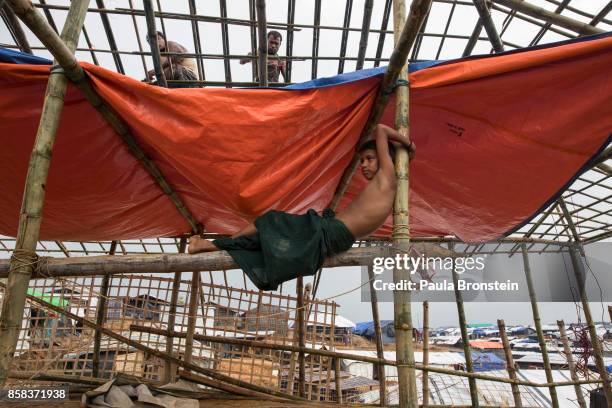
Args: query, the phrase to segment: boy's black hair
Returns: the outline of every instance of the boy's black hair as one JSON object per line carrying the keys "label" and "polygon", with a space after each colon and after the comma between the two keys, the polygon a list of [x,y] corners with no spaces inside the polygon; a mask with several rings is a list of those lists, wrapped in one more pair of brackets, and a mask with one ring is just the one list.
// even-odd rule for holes
{"label": "boy's black hair", "polygon": [[[377,152],[376,140],[369,140],[361,145],[358,150],[359,151],[356,152],[361,153],[366,150],[373,150]],[[395,147],[392,143],[388,141],[389,153],[393,162],[394,164],[395,162],[396,149]]]}
{"label": "boy's black hair", "polygon": [[268,32],[267,38],[270,38],[268,37],[273,36],[275,38],[279,38],[281,41],[282,43],[283,38],[280,32],[273,30],[272,30]]}

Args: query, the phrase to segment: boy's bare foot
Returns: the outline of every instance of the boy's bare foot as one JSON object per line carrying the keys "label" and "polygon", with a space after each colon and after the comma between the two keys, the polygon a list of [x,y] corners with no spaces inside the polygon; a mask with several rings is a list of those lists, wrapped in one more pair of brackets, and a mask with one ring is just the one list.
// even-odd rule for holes
{"label": "boy's bare foot", "polygon": [[193,254],[201,252],[205,252],[218,251],[219,249],[210,241],[200,237],[196,235],[189,238],[188,253]]}

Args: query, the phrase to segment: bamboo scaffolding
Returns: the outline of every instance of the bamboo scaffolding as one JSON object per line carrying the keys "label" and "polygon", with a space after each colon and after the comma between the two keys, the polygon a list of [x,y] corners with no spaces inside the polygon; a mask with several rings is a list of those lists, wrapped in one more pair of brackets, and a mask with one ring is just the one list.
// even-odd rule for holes
{"label": "bamboo scaffolding", "polygon": [[[286,72],[285,83],[291,83],[292,65],[291,58],[293,54],[293,50],[294,30],[287,29],[286,55],[287,57],[286,68]],[[288,0],[287,20],[288,26],[292,27],[294,23],[295,18],[296,0]]]}
{"label": "bamboo scaffolding", "polygon": [[[158,273],[198,271],[209,271],[234,269],[239,268],[228,253],[223,251],[198,254],[153,254],[114,256],[90,256],[66,258],[41,258],[35,269],[35,276],[51,277],[86,276],[96,276],[137,273]],[[323,265],[325,267],[354,266],[368,265],[374,257],[386,256],[390,253],[389,248],[379,247],[354,248],[326,259]],[[0,278],[7,276],[9,268],[9,261],[0,259]]]}
{"label": "bamboo scaffolding", "polygon": [[381,58],[385,40],[388,23],[392,6],[392,0],[385,0],[385,6],[382,19],[381,26],[377,48],[375,56],[376,60],[374,63],[374,66],[377,67],[379,66],[379,59]]}
{"label": "bamboo scaffolding", "polygon": [[[500,337],[502,341],[503,348],[506,361],[506,367],[508,374],[509,378],[514,380],[517,379],[516,370],[510,346],[506,332],[504,320],[498,319],[497,321],[499,332]],[[517,384],[511,384],[512,394],[513,394],[514,406],[518,408],[522,408],[522,403],[521,396],[519,388]]]}
{"label": "bamboo scaffolding", "polygon": [[[524,269],[531,305],[534,323],[543,360],[544,368],[546,374],[547,382],[552,383],[553,381],[552,371],[548,354],[546,343],[544,339],[544,335],[542,330],[540,317],[531,272],[528,256],[526,249],[525,244],[521,244],[521,249],[523,257]],[[550,386],[549,391],[553,408],[558,408],[559,404],[556,389]]]}
{"label": "bamboo scaffolding", "polygon": [[157,40],[157,32],[153,4],[152,0],[143,0],[147,30],[147,38],[151,52],[157,84],[162,87],[167,88],[168,86],[161,60],[160,52]]}
{"label": "bamboo scaffolding", "polygon": [[[570,246],[569,252],[575,276],[578,286],[583,311],[588,328],[595,362],[602,381],[605,395],[608,405],[612,405],[612,391],[609,376],[604,363],[603,356],[602,347],[595,328],[585,287],[586,285],[586,276],[583,265],[579,260],[578,256],[574,247]],[[567,222],[572,222],[570,218]]]}
{"label": "bamboo scaffolding", "polygon": [[361,70],[363,68],[366,52],[370,30],[371,19],[374,0],[366,0],[364,4],[364,11],[363,16],[361,33],[358,51],[358,54],[356,66],[356,70]]}
{"label": "bamboo scaffolding", "polygon": [[[569,370],[572,381],[578,381],[579,379],[576,370],[576,365],[573,359],[573,355],[570,347],[569,342],[566,331],[565,324],[563,320],[556,321],[560,331],[560,340],[563,346],[563,353],[567,359],[568,365]],[[578,385],[574,385],[574,389],[576,394],[577,402],[580,408],[587,408],[587,405],[583,395],[581,387]]]}
{"label": "bamboo scaffolding", "polygon": [[[230,54],[229,39],[228,25],[225,21],[221,23],[222,46],[224,55]],[[232,80],[230,62],[229,58],[224,58],[223,61],[224,65],[224,69],[225,79],[227,83],[226,87],[231,87]],[[219,0],[219,4],[220,12],[222,18],[227,18],[227,4],[226,0]]]}
{"label": "bamboo scaffolding", "polygon": [[5,5],[0,5],[0,11],[3,11],[7,19],[7,22],[15,37],[16,42],[22,52],[32,54],[32,49],[23,30],[19,21],[15,15],[13,11],[8,4],[3,4]]}
{"label": "bamboo scaffolding", "polygon": [[[394,50],[390,58],[388,67],[379,90],[368,119],[357,144],[358,146],[365,142],[369,137],[381,118],[390,96],[390,92],[395,88],[397,80],[400,76],[400,71],[406,62],[410,49],[423,22],[425,17],[428,13],[431,4],[431,0],[417,0],[411,4],[410,12],[407,20],[402,20],[400,27],[403,25],[398,39],[396,40]],[[335,209],[346,190],[354,173],[357,168],[359,159],[357,153],[343,174],[330,204],[330,208]],[[399,26],[396,32],[400,32]]]}
{"label": "bamboo scaffolding", "polygon": [[[191,21],[194,50],[196,54],[202,54],[202,47],[200,38],[199,23],[195,20]],[[196,60],[198,72],[198,76],[199,80],[205,80],[205,74],[204,65],[201,58],[197,58]],[[197,14],[196,0],[188,0],[189,10],[189,14],[192,16],[196,16]]]}
{"label": "bamboo scaffolding", "polygon": [[[461,334],[463,351],[466,363],[466,369],[468,373],[474,373],[473,364],[469,340],[469,336],[467,330],[467,323],[465,315],[464,306],[461,291],[457,288],[459,287],[458,282],[459,278],[455,267],[455,263],[453,261],[452,275],[457,311]],[[478,391],[475,378],[471,377],[468,381],[470,393],[471,403],[473,407],[478,408],[479,406]],[[450,246],[452,250],[452,243]]]}
{"label": "bamboo scaffolding", "polygon": [[[296,320],[296,327],[299,346],[302,350],[305,346],[305,331],[304,288],[303,277],[298,277],[296,284],[297,299]],[[303,398],[306,398],[305,385],[305,353],[301,350],[298,354],[298,395]],[[293,385],[293,375],[289,380]]]}
{"label": "bamboo scaffolding", "polygon": [[[575,226],[574,222],[568,222],[568,226],[571,232],[573,237],[573,241],[576,242],[581,255],[581,256],[585,256],[584,248],[580,243],[580,237]],[[571,215],[562,196],[557,201],[559,205],[566,220],[571,220]]]}
{"label": "bamboo scaffolding", "polygon": [[[110,22],[107,13],[100,13],[100,16],[106,37],[108,41],[109,46],[111,50],[117,50],[117,46]],[[113,54],[113,58],[118,72],[125,75],[125,71],[120,57],[118,54]],[[96,0],[96,4],[99,9],[105,9],[104,0]]]}
{"label": "bamboo scaffolding", "polygon": [[[367,268],[370,290],[370,297],[372,313],[372,317],[374,325],[377,357],[380,359],[384,359],[384,347],[382,341],[382,334],[379,315],[377,291],[374,287],[374,274],[371,266],[370,265],[365,267]],[[373,367],[378,373],[380,406],[386,406],[386,382],[384,365],[377,364]]]}
{"label": "bamboo scaffolding", "polygon": [[258,67],[259,85],[263,87],[268,86],[267,70],[268,44],[266,10],[266,5],[265,0],[256,0],[257,21],[258,43]]}
{"label": "bamboo scaffolding", "polygon": [[466,57],[471,55],[474,48],[479,38],[482,31],[483,25],[483,21],[480,17],[476,24],[470,37],[469,38],[465,48],[462,54],[462,57]]}
{"label": "bamboo scaffolding", "polygon": [[200,274],[194,271],[192,274],[191,290],[189,296],[188,317],[185,349],[184,354],[184,360],[187,364],[192,362],[193,346],[193,341],[195,332],[195,328],[197,320],[198,306],[198,294],[200,290]]}
{"label": "bamboo scaffolding", "polygon": [[[249,27],[250,33],[250,38],[251,48],[250,57],[254,59],[251,60],[251,67],[252,73],[251,77],[254,84],[258,83],[257,82],[258,72],[258,58],[255,57],[258,55],[257,50],[258,39],[257,34],[257,29],[256,25],[252,25]],[[256,21],[256,11],[255,0],[249,0],[249,16],[251,21]]]}
{"label": "bamboo scaffolding", "polygon": [[[168,328],[171,328],[175,326],[175,322],[177,305],[182,276],[182,272],[175,272],[173,279],[168,318]],[[170,362],[166,361],[164,363],[164,382],[169,383],[175,380],[176,367]],[[166,341],[166,351],[170,356],[173,352],[174,346],[174,336],[168,335]],[[178,249],[179,253],[184,253],[187,246],[187,238],[181,238],[180,240]]]}
{"label": "bamboo scaffolding", "polygon": [[[300,401],[304,401],[302,398],[282,393],[268,388],[253,384],[221,374],[215,370],[201,367],[192,363],[189,363],[174,356],[168,355],[164,352],[144,345],[136,341],[130,339],[112,330],[96,325],[96,323],[70,312],[62,307],[56,306],[32,295],[26,294],[25,296],[30,302],[63,315],[87,327],[100,331],[105,335],[127,345],[161,359],[165,361],[169,361],[184,369],[193,371],[206,376],[223,383],[233,385],[254,391],[282,398]],[[174,337],[179,337],[187,333],[176,333]],[[6,285],[0,284],[0,288]],[[165,335],[169,331],[163,331]]]}
{"label": "bamboo scaffolding", "polygon": [[[96,323],[98,326],[102,326],[104,322],[106,311],[106,302],[108,295],[110,276],[102,276],[102,282],[98,299],[96,314]],[[100,356],[101,340],[102,335],[100,331],[96,329],[94,336],[94,343],[92,365],[92,375],[97,378],[100,374],[100,367],[99,360]],[[109,256],[115,255],[117,245],[117,241],[112,241],[109,251]]]}
{"label": "bamboo scaffolding", "polygon": [[342,74],[344,71],[344,66],[347,47],[347,43],[349,32],[348,28],[349,28],[351,19],[353,0],[346,0],[345,10],[343,23],[342,30],[342,36],[341,38],[338,68],[338,74]]}
{"label": "bamboo scaffolding", "polygon": [[486,0],[473,0],[475,6],[480,17],[479,23],[480,21],[483,25],[488,37],[494,49],[497,53],[504,51],[504,46],[502,41],[497,31],[488,8]]}
{"label": "bamboo scaffolding", "polygon": [[[394,291],[394,318],[396,353],[398,377],[399,407],[418,408],[418,401],[413,342],[413,330],[410,291]],[[409,228],[409,160],[407,150],[403,147],[399,147],[396,152],[395,159],[395,170],[397,178],[397,182],[393,214],[393,245],[400,251],[407,251],[410,243]],[[407,57],[412,41],[403,44],[406,30],[414,34],[414,39],[431,7],[431,1],[412,1],[407,21],[405,0],[395,0],[393,6],[395,51],[404,47],[405,56],[398,61],[399,71],[396,78],[408,79]],[[409,138],[409,86],[397,88],[395,106],[395,127],[398,132]],[[393,279],[394,283],[404,282],[410,279],[410,273],[407,269],[394,268],[393,273]],[[383,78],[383,84],[381,89],[388,90],[388,85]]]}
{"label": "bamboo scaffolding", "polygon": [[341,361],[339,357],[334,358],[334,379],[337,398],[337,403],[342,405],[343,401],[341,381]]}
{"label": "bamboo scaffolding", "polygon": [[[66,77],[54,69],[48,81],[42,113],[29,165],[24,191],[17,238],[10,264],[10,269],[0,317],[0,386],[4,385],[8,374],[10,365],[17,343],[25,306],[25,297],[30,278],[34,268],[35,253],[42,219],[45,195],[45,189],[56,133],[59,125],[68,82]],[[50,31],[55,37],[55,41],[62,44],[66,53],[74,58],[73,54],[84,22],[88,0],[73,1],[66,19],[61,38]],[[18,16],[28,15],[39,24],[44,23],[43,17],[37,13],[29,1],[11,0],[7,3]],[[44,36],[43,43],[48,39]]]}
{"label": "bamboo scaffolding", "polygon": [[[307,354],[362,362],[392,366],[398,366],[397,362],[391,360],[352,354],[320,349],[308,348],[303,348],[286,344],[280,344],[235,338],[204,335],[196,333],[193,338],[199,341],[232,345],[246,346],[246,347],[296,353],[302,351]],[[470,373],[463,371],[455,370],[432,366],[425,367],[423,364],[416,363],[415,366],[418,370],[434,373],[453,375],[461,377],[504,383],[536,387],[562,386],[578,384],[597,384],[603,381],[599,379],[573,381],[567,381],[551,383],[536,383],[524,380],[514,380],[507,378],[494,376],[478,373]],[[168,335],[168,330],[145,326],[141,326],[133,324],[129,329],[132,331],[162,335]],[[172,335],[178,338],[186,338],[186,332],[172,332]]]}
{"label": "bamboo scaffolding", "polygon": [[538,7],[528,2],[519,0],[492,0],[496,3],[503,5],[532,17],[541,19],[548,23],[555,24],[559,26],[575,32],[579,34],[596,34],[605,32],[605,31],[589,24],[581,22],[565,16],[549,11],[541,7]]}
{"label": "bamboo scaffolding", "polygon": [[[424,300],[423,305],[423,355],[422,362],[424,367],[427,367],[429,364],[429,302]],[[422,376],[422,407],[425,408],[429,406],[429,380],[427,371],[423,371]]]}
{"label": "bamboo scaffolding", "polygon": [[312,44],[312,56],[313,58],[311,66],[311,79],[317,78],[318,66],[319,40],[320,35],[320,31],[321,5],[321,0],[315,0],[314,9],[314,24]]}

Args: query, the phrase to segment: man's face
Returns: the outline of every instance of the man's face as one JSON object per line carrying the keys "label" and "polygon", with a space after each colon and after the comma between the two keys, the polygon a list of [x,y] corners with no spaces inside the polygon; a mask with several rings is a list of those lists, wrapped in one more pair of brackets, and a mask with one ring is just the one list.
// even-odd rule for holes
{"label": "man's face", "polygon": [[[156,35],[155,39],[160,50],[164,50],[166,45],[164,38],[158,35]],[[152,45],[151,38],[147,36],[147,43],[148,41],[150,45],[151,43]]]}
{"label": "man's face", "polygon": [[360,166],[362,173],[367,180],[372,180],[379,168],[378,162],[377,151],[370,149],[366,149],[360,153]]}
{"label": "man's face", "polygon": [[281,43],[281,39],[272,35],[271,35],[269,36],[268,37],[268,53],[273,55],[277,53],[280,47]]}

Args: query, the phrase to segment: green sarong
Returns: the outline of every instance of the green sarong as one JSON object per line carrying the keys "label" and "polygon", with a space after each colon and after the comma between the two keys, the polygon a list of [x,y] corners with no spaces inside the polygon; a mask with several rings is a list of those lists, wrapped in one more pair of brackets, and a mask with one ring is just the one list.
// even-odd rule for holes
{"label": "green sarong", "polygon": [[226,250],[260,290],[275,290],[282,283],[301,276],[313,275],[322,265],[326,257],[348,250],[355,241],[353,235],[342,222],[336,219],[333,211],[327,208],[321,217],[312,209],[303,215],[294,215],[276,211],[270,211],[254,220],[258,232],[253,235],[234,238],[221,238],[212,242],[220,249]]}

